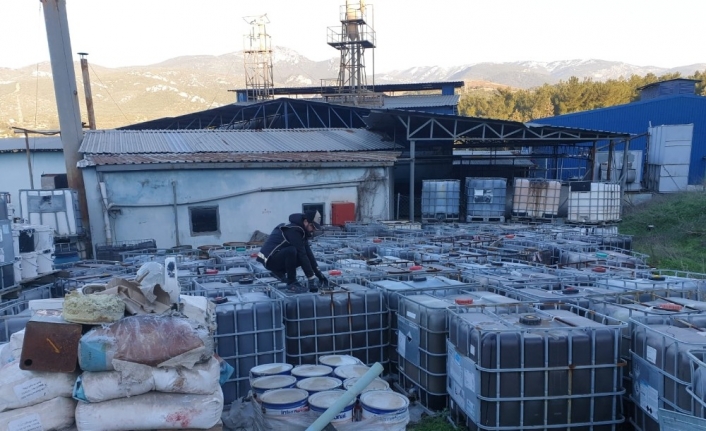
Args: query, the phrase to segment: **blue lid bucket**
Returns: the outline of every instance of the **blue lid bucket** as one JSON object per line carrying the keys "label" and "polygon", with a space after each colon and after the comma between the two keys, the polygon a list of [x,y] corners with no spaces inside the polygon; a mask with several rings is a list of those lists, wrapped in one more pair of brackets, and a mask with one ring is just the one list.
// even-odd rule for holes
{"label": "blue lid bucket", "polygon": [[396,422],[408,416],[409,399],[405,396],[392,391],[387,391],[380,390],[364,392],[360,396],[360,402],[362,410],[361,417],[364,419],[377,417],[386,422]]}
{"label": "blue lid bucket", "polygon": [[253,379],[259,377],[273,375],[290,375],[293,367],[292,365],[284,363],[273,363],[269,364],[265,364],[256,366],[250,369],[250,378]]}
{"label": "blue lid bucket", "polygon": [[265,415],[269,415],[278,416],[295,414],[308,411],[308,405],[307,400],[309,395],[307,391],[300,389],[290,388],[265,391],[260,397]]}
{"label": "blue lid bucket", "polygon": [[[321,414],[334,404],[346,391],[338,389],[340,390],[334,390],[318,392],[310,396],[308,400],[311,411]],[[353,418],[353,410],[356,400],[354,397],[349,404],[337,415],[331,420],[331,423],[351,422]]]}
{"label": "blue lid bucket", "polygon": [[344,365],[337,367],[334,371],[335,376],[343,380],[354,377],[361,377],[371,368],[364,365],[356,364],[350,365]]}
{"label": "blue lid bucket", "polygon": [[362,365],[362,362],[358,359],[352,356],[348,355],[328,355],[324,356],[320,356],[318,360],[320,364],[329,366],[335,368],[344,365],[354,365],[358,364]]}
{"label": "blue lid bucket", "polygon": [[291,371],[291,374],[299,379],[314,377],[322,377],[329,376],[333,373],[333,368],[325,365],[302,365],[294,367]]}
{"label": "blue lid bucket", "polygon": [[334,377],[312,377],[308,378],[302,379],[296,382],[296,386],[297,388],[306,390],[310,395],[317,392],[328,391],[336,389],[340,389],[342,384],[341,380]]}
{"label": "blue lid bucket", "polygon": [[266,391],[270,390],[288,388],[293,388],[297,381],[296,377],[289,375],[273,375],[269,376],[265,376],[252,379],[251,386],[254,392],[258,394],[262,394]]}

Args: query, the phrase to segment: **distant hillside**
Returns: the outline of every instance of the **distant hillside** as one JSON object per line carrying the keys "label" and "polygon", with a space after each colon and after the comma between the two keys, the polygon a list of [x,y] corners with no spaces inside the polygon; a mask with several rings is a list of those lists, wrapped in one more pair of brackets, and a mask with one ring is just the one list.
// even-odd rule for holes
{"label": "distant hillside", "polygon": [[[99,128],[112,128],[153,119],[180,115],[232,103],[235,95],[228,90],[244,87],[244,69],[242,52],[237,52],[216,56],[183,56],[152,65],[116,68],[106,68],[99,65],[91,65],[90,70],[97,124]],[[643,75],[648,73],[661,74],[678,71],[686,75],[706,68],[706,64],[692,65],[674,69],[635,66],[622,63],[597,60],[574,60],[549,63],[524,62],[506,63],[480,63],[449,68],[421,67],[378,74],[375,83],[396,83],[459,80],[467,81],[466,91],[489,91],[501,87],[529,88],[566,79],[571,76],[586,77],[601,80],[634,74]],[[42,129],[58,129],[58,120],[50,64],[41,63],[35,66],[17,69],[0,68],[0,136],[13,136],[10,128],[14,126]],[[274,77],[276,86],[319,86],[322,79],[336,78],[338,69],[338,58],[325,61],[312,61],[287,48],[277,47],[274,53]],[[87,122],[80,70],[77,62],[75,66],[83,119]]]}

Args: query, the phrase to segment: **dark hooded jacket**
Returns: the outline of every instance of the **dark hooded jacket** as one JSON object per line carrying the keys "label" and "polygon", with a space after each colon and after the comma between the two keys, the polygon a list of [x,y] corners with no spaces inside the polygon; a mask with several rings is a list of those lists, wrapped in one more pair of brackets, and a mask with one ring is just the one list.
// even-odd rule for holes
{"label": "dark hooded jacket", "polygon": [[290,246],[294,247],[297,251],[298,262],[307,277],[309,278],[315,275],[318,270],[317,263],[315,259],[308,240],[309,235],[303,224],[304,214],[296,213],[289,216],[289,224],[281,224],[274,228],[270,235],[261,248],[260,253],[267,259],[282,248]]}

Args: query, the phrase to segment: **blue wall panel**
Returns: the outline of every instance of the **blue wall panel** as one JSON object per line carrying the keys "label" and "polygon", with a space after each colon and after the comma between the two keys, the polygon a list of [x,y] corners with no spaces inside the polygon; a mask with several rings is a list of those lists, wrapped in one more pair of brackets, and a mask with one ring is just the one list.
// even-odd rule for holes
{"label": "blue wall panel", "polygon": [[[638,134],[646,134],[650,125],[654,126],[680,124],[694,124],[694,131],[689,176],[689,184],[701,184],[706,176],[706,97],[691,95],[678,95],[659,98],[606,108],[563,115],[535,120],[533,121],[542,124]],[[645,136],[631,140],[630,149],[635,150],[645,150],[646,142]]]}

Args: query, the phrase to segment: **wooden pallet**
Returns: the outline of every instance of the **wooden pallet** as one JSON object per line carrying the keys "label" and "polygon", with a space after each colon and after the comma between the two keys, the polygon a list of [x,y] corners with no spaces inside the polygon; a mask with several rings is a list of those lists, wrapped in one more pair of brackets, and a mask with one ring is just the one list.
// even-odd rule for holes
{"label": "wooden pallet", "polygon": [[488,217],[472,216],[467,216],[466,220],[468,223],[477,222],[485,222],[500,223],[504,223],[505,221],[505,217],[503,216]]}

